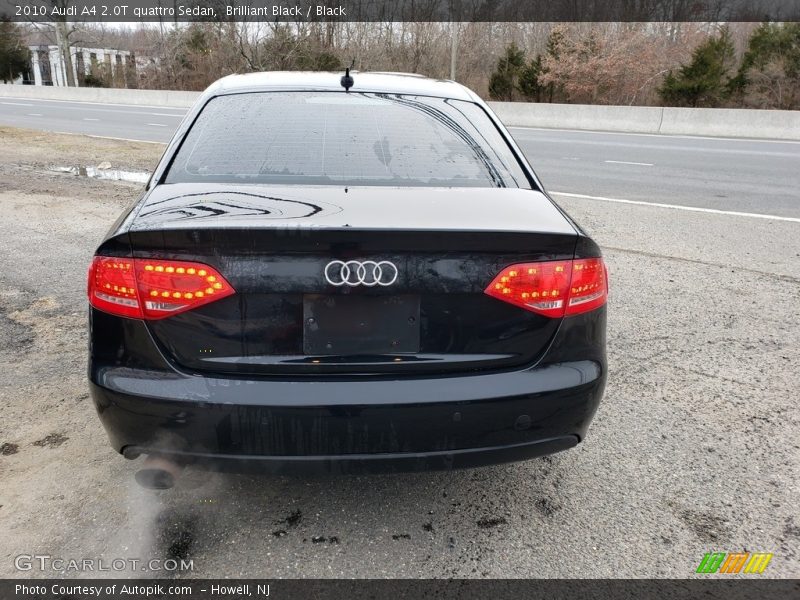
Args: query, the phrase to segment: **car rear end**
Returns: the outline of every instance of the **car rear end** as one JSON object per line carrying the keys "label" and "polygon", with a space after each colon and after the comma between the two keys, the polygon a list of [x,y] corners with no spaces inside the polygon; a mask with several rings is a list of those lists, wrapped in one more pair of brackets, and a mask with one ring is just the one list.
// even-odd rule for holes
{"label": "car rear end", "polygon": [[[362,92],[281,91],[210,97],[166,157],[141,201],[114,227],[98,250],[90,272],[90,379],[93,398],[114,447],[129,458],[145,454],[237,470],[404,470],[474,466],[527,458],[573,447],[582,439],[601,399],[605,382],[606,273],[598,247],[544,195],[513,145],[480,103],[442,98]],[[270,119],[263,131],[251,124]]]}

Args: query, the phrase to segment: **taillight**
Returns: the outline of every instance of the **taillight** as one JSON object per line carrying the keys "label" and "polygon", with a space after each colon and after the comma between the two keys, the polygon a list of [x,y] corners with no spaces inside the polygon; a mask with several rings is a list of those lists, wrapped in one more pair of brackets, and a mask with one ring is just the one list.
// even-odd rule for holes
{"label": "taillight", "polygon": [[121,316],[143,319],[159,319],[202,306],[235,293],[233,288],[213,267],[200,263],[180,261],[121,258],[95,256],[89,271],[88,291],[90,304],[97,309]]}
{"label": "taillight", "polygon": [[566,307],[565,316],[575,315],[593,310],[602,306],[606,303],[608,292],[608,285],[607,272],[602,258],[593,258],[589,259],[572,260],[572,277],[569,292],[569,299]]}
{"label": "taillight", "polygon": [[89,271],[88,292],[90,304],[96,308],[117,315],[136,318],[143,318],[136,288],[136,280],[133,260],[129,259],[95,256]]}
{"label": "taillight", "polygon": [[486,294],[545,316],[556,318],[578,314],[593,310],[605,304],[607,297],[607,278],[605,266],[602,258],[589,258],[572,260],[529,263],[511,265],[498,274],[485,290]]}

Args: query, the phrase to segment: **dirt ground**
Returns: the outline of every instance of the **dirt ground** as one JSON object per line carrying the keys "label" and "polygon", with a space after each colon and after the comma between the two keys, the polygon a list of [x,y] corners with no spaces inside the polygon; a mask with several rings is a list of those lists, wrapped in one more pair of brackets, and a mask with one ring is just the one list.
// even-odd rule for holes
{"label": "dirt ground", "polygon": [[[4,215],[1,237],[3,271],[0,275],[0,329],[4,342],[0,350],[0,404],[4,413],[0,422],[0,529],[4,532],[0,546],[0,574],[14,574],[12,557],[82,530],[88,535],[95,535],[91,514],[84,514],[86,493],[103,496],[89,472],[109,456],[102,449],[104,432],[91,419],[93,410],[85,384],[86,352],[85,272],[81,273],[79,264],[85,269],[103,230],[99,223],[111,224],[117,214],[140,194],[141,185],[101,181],[50,171],[58,166],[92,166],[108,160],[115,167],[151,170],[164,148],[157,144],[123,144],[110,140],[38,132],[1,127],[0,132],[0,209]],[[15,279],[9,271],[13,264],[14,273],[29,273],[24,282]],[[6,227],[14,229],[13,239]]]}
{"label": "dirt ground", "polygon": [[[112,167],[136,171],[145,170],[152,170],[165,148],[164,144],[141,142],[122,142],[118,140],[86,136],[54,133],[0,126],[0,156],[3,160],[0,166],[4,168],[14,166],[39,170],[55,166],[95,166],[105,161],[111,162]],[[9,181],[5,176],[2,181],[9,185]],[[25,184],[15,181],[15,185]],[[23,187],[20,191],[28,191]]]}
{"label": "dirt ground", "polygon": [[[800,410],[796,401],[800,382],[800,238],[797,225],[572,201],[562,203],[606,248],[612,283],[609,329],[610,376],[608,392],[585,443],[572,451],[541,460],[470,471],[389,476],[300,479],[188,473],[176,490],[155,493],[137,488],[132,477],[136,464],[121,458],[109,446],[87,392],[85,275],[95,246],[123,208],[139,195],[139,185],[98,181],[48,170],[54,166],[95,165],[106,160],[119,169],[152,169],[164,146],[0,128],[0,430],[0,577],[20,576],[13,563],[21,553],[71,557],[192,558],[194,577],[690,577],[706,551],[768,551],[776,554],[764,577],[800,577]],[[702,253],[697,240],[717,239],[713,253]],[[24,575],[58,576],[51,571]]]}

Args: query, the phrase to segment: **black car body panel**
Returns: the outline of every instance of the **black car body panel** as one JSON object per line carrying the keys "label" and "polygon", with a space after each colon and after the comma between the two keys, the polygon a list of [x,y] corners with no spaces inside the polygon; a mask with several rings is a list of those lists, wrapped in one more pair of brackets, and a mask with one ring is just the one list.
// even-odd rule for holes
{"label": "black car body panel", "polygon": [[114,448],[132,458],[144,453],[155,453],[228,470],[258,469],[281,473],[304,471],[383,471],[471,466],[528,458],[572,447],[582,440],[602,397],[606,379],[604,349],[605,309],[599,309],[560,328],[548,355],[559,362],[542,362],[531,368],[445,377],[440,375],[405,377],[369,376],[286,378],[199,377],[179,371],[161,355],[143,323],[119,318],[93,310],[93,325],[124,341],[124,347],[137,349],[120,355],[107,347],[113,366],[94,370],[91,392]]}
{"label": "black car body panel", "polygon": [[[196,261],[220,272],[236,294],[160,320],[141,320],[90,309],[90,389],[114,448],[129,458],[152,453],[226,469],[264,469],[277,472],[452,468],[524,459],[572,447],[582,440],[604,392],[606,307],[563,318],[550,318],[501,301],[483,292],[495,276],[508,265],[600,257],[599,247],[547,197],[524,159],[517,158],[531,189],[496,187],[325,185],[280,185],[272,183],[210,182],[165,183],[168,167],[204,105],[225,90],[208,91],[182,124],[141,199],[116,222],[97,251],[97,255],[139,260]],[[392,286],[333,286],[323,277],[330,261],[390,261],[399,274]],[[519,151],[500,124],[477,98],[465,97],[484,110],[515,156]],[[343,337],[336,327],[358,327],[368,349],[361,353],[357,336]],[[369,321],[371,315],[395,315],[393,326]],[[335,336],[329,340],[312,329],[324,327]],[[368,336],[388,336],[385,348]]]}
{"label": "black car body panel", "polygon": [[514,188],[491,189],[493,204],[487,205],[485,188],[432,187],[304,186],[285,186],[248,184],[181,183],[160,185],[147,195],[139,206],[135,221],[130,222],[121,231],[157,231],[169,229],[271,229],[287,232],[294,226],[300,229],[349,228],[366,230],[478,232],[482,231],[519,232],[541,231],[556,234],[575,235],[575,229],[552,202],[539,192]]}
{"label": "black car body panel", "polygon": [[[238,294],[199,309],[147,324],[159,347],[181,367],[200,373],[283,374],[315,374],[339,372],[441,372],[529,364],[548,346],[559,322],[501,303],[483,294],[485,286],[502,267],[515,262],[572,259],[575,249],[576,231],[543,194],[516,189],[490,190],[497,207],[485,216],[487,190],[463,189],[380,189],[381,202],[374,202],[375,188],[335,188],[263,189],[258,186],[226,186],[201,193],[197,184],[174,184],[157,187],[147,198],[126,232],[121,228],[114,240],[128,239],[124,255],[204,262],[222,272]],[[362,257],[392,261],[403,274],[391,288],[391,295],[413,295],[421,301],[421,347],[398,364],[396,354],[343,361],[306,356],[303,349],[303,300],[310,294],[328,295],[332,289],[320,275],[331,258],[346,260]],[[336,289],[337,295],[387,296],[385,288]]]}

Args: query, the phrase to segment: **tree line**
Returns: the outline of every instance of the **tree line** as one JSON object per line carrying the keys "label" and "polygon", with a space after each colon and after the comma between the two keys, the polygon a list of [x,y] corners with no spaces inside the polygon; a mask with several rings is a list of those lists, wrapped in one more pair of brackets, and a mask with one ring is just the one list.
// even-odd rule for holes
{"label": "tree line", "polygon": [[514,43],[508,45],[490,77],[488,88],[489,96],[495,100],[541,102],[568,102],[592,104],[636,104],[645,86],[650,82],[658,104],[669,106],[704,107],[745,107],[787,109],[800,109],[800,23],[763,23],[752,31],[743,52],[738,54],[730,26],[724,25],[697,43],[690,55],[681,65],[670,67],[676,58],[669,51],[669,45],[637,32],[617,37],[604,36],[595,29],[577,35],[566,26],[555,27],[549,35],[545,51],[528,60],[524,51]]}
{"label": "tree line", "polygon": [[[269,70],[339,70],[351,65],[360,70],[414,72],[438,78],[454,77],[490,100],[630,105],[719,106],[800,109],[800,23],[733,23],[723,26],[711,23],[538,23],[338,22],[292,23],[266,22],[162,23],[111,27],[95,23],[71,23],[68,28],[0,22],[0,78],[13,81],[28,65],[27,41],[59,37],[59,44],[129,50],[137,57],[136,81],[127,85],[153,89],[201,90],[220,77],[233,73]],[[90,85],[126,85],[100,72],[89,81]]]}

